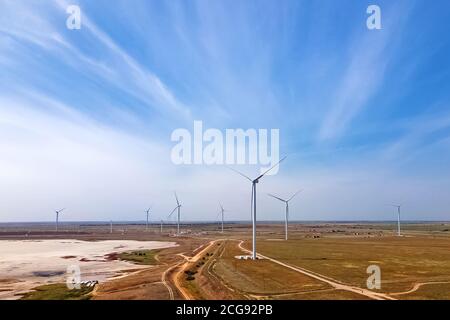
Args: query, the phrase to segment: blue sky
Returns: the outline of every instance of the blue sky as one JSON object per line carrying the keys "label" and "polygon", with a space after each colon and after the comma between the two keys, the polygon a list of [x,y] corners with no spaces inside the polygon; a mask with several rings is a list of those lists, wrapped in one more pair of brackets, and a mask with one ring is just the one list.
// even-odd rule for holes
{"label": "blue sky", "polygon": [[[144,208],[153,203],[153,219],[165,218],[175,205],[172,193],[177,189],[184,206],[184,219],[216,219],[219,200],[228,208],[230,219],[249,219],[250,184],[221,166],[176,166],[170,161],[171,132],[178,128],[192,129],[193,120],[201,120],[207,128],[280,128],[280,152],[289,156],[278,173],[259,184],[259,218],[281,220],[283,207],[264,194],[268,192],[286,196],[300,188],[305,189],[292,206],[292,218],[312,220],[331,219],[385,220],[395,218],[395,212],[386,203],[402,203],[405,219],[450,219],[448,190],[450,186],[450,43],[449,39],[450,4],[446,1],[243,1],[17,1],[2,0],[0,7],[0,212],[0,221],[52,220],[54,208],[67,207],[65,220],[125,220],[144,219]],[[375,3],[381,7],[382,30],[368,30],[366,7]],[[81,30],[66,29],[68,4],[78,4],[82,12]],[[252,176],[259,168],[244,167],[243,171]]]}

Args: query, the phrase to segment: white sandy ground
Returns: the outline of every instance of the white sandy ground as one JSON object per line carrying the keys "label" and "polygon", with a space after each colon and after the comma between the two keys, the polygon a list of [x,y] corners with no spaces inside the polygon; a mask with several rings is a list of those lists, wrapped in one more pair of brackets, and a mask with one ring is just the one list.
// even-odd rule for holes
{"label": "white sandy ground", "polygon": [[[37,286],[51,283],[66,282],[68,266],[78,265],[81,272],[81,281],[90,280],[95,280],[102,282],[113,277],[122,275],[129,270],[146,267],[125,261],[115,260],[107,260],[105,255],[112,253],[119,253],[124,251],[157,249],[175,246],[174,242],[118,240],[94,241],[96,242],[65,239],[66,240],[0,240],[0,299],[17,299],[21,297],[16,294],[24,293]],[[36,272],[57,273],[49,276],[37,275]]]}

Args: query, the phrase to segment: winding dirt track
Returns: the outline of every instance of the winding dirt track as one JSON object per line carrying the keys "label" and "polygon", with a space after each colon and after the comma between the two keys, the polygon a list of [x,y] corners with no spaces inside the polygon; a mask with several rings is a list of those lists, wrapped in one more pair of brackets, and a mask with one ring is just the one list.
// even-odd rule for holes
{"label": "winding dirt track", "polygon": [[413,287],[413,288],[407,291],[394,293],[390,293],[390,295],[401,295],[408,294],[412,293],[416,291],[421,287],[424,285],[442,284],[445,284],[450,283],[449,281],[441,281],[439,282],[426,282],[416,283]]}
{"label": "winding dirt track", "polygon": [[170,300],[174,300],[174,296],[172,288],[171,289],[170,284],[167,283],[166,278],[166,274],[174,268],[178,266],[181,263],[179,263],[172,266],[167,269],[162,273],[161,280],[162,284],[166,287],[169,293],[170,299]]}
{"label": "winding dirt track", "polygon": [[[213,245],[218,241],[222,241],[220,240],[212,240],[214,241],[210,241],[208,245],[206,246],[200,251],[192,257],[185,256],[184,254],[178,254],[181,256],[185,259],[185,263],[179,269],[175,274],[173,277],[173,282],[176,287],[185,300],[192,300],[194,299],[187,290],[184,289],[181,285],[179,279],[182,275],[189,264],[189,263],[193,262],[197,262],[203,254],[206,251]],[[198,249],[203,246],[201,246],[195,250],[194,249],[194,253]]]}
{"label": "winding dirt track", "polygon": [[[258,257],[268,260],[290,269],[308,276],[318,280],[326,283],[334,287],[335,289],[348,291],[363,295],[372,299],[381,300],[396,300],[396,299],[386,294],[374,292],[369,290],[353,286],[347,285],[337,282],[337,280],[333,279],[299,267],[293,266],[263,255],[257,254]],[[247,253],[251,254],[251,251],[243,247],[242,245],[244,241],[240,241],[238,245],[240,249]]]}

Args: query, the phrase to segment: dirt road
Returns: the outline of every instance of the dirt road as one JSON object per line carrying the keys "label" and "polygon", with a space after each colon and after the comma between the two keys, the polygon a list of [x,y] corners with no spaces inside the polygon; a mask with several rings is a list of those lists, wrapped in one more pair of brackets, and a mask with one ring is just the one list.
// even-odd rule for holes
{"label": "dirt road", "polygon": [[167,269],[162,273],[161,280],[162,284],[166,287],[169,293],[170,299],[170,300],[174,300],[174,296],[172,288],[170,286],[166,280],[166,277],[167,273],[178,266],[179,266],[180,263],[179,263],[172,266]]}
{"label": "dirt road", "polygon": [[188,266],[191,262],[197,262],[205,252],[211,248],[216,242],[221,240],[214,240],[209,242],[209,244],[196,254],[192,257],[185,256],[184,254],[180,254],[185,260],[185,262],[179,269],[175,274],[173,277],[173,282],[176,287],[185,300],[192,300],[194,299],[187,290],[184,289],[179,280]]}
{"label": "dirt road", "polygon": [[449,281],[441,281],[439,282],[426,282],[416,283],[413,287],[413,288],[407,291],[394,293],[390,293],[390,295],[401,295],[408,294],[412,293],[416,291],[421,287],[424,285],[442,284],[445,284],[450,283]]}

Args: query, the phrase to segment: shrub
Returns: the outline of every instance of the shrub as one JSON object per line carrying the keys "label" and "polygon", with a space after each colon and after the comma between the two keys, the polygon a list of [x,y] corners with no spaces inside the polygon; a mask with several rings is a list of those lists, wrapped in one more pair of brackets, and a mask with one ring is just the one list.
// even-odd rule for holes
{"label": "shrub", "polygon": [[198,271],[187,270],[183,272],[189,276],[195,275],[197,272]]}

